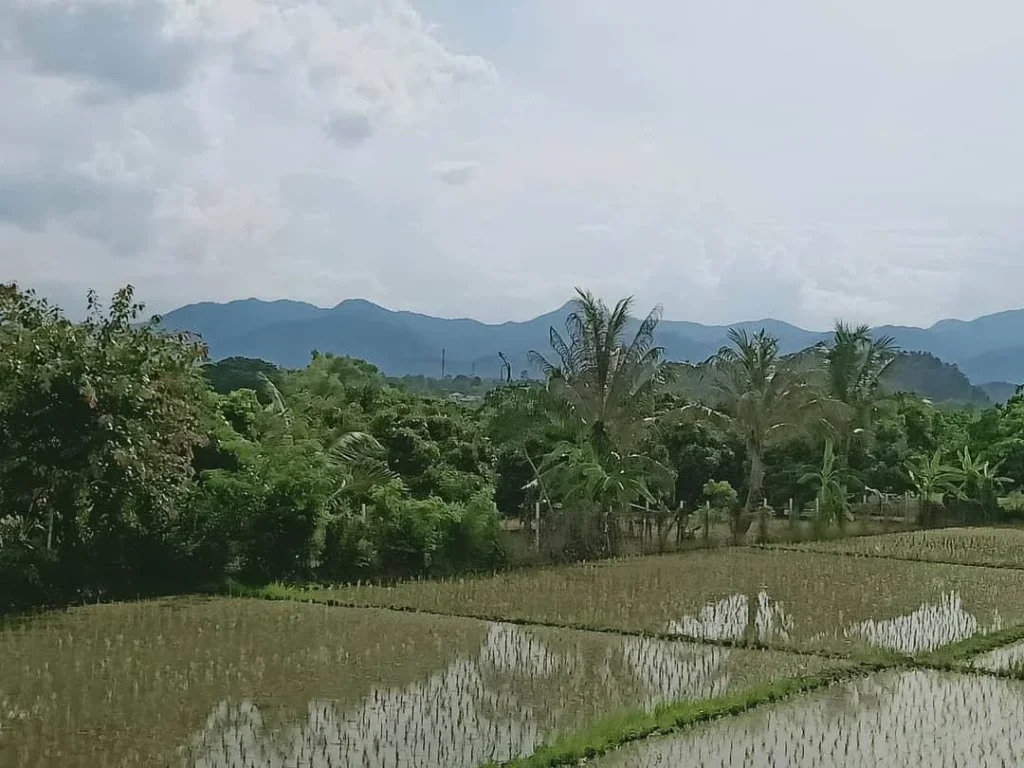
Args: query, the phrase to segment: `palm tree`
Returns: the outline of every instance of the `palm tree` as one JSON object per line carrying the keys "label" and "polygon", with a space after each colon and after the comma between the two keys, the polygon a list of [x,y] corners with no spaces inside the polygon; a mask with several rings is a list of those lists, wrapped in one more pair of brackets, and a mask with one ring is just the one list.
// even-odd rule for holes
{"label": "palm tree", "polygon": [[932,504],[937,501],[940,505],[944,503],[946,496],[960,497],[962,493],[961,489],[964,477],[963,471],[959,468],[946,464],[940,448],[930,457],[920,457],[905,464],[910,481],[919,495],[921,503],[921,519],[926,524],[932,524]]}
{"label": "palm tree", "polygon": [[528,358],[547,378],[549,390],[569,408],[582,431],[582,437],[592,445],[600,458],[613,450],[629,450],[643,434],[643,410],[649,403],[662,372],[663,348],[653,345],[654,333],[661,316],[661,307],[654,308],[642,322],[629,344],[625,342],[633,302],[632,297],[622,299],[611,309],[589,292],[577,289],[578,297],[566,322],[567,340],[554,328],[550,328],[550,344],[558,359],[554,364],[537,351],[529,351]]}
{"label": "palm tree", "polygon": [[[633,298],[623,298],[611,309],[589,292],[577,289],[577,297],[565,324],[565,337],[552,327],[548,339],[557,359],[554,363],[537,351],[529,351],[528,358],[547,378],[546,404],[550,417],[570,438],[559,443],[543,460],[537,478],[563,494],[566,500],[597,508],[606,533],[614,529],[609,523],[612,512],[638,499],[653,500],[648,479],[671,475],[671,471],[638,452],[647,428],[644,418],[652,405],[656,388],[662,379],[663,348],[654,345],[654,333],[662,312],[658,306],[643,319],[632,338],[627,342]],[[606,535],[606,545],[614,545],[615,536]]]}
{"label": "palm tree", "polygon": [[830,401],[816,395],[803,367],[807,360],[800,358],[785,359],[780,355],[778,340],[762,329],[752,336],[742,329],[729,329],[730,346],[725,346],[704,365],[704,373],[711,385],[715,406],[691,405],[683,409],[699,417],[715,421],[732,431],[745,445],[749,463],[748,491],[744,505],[734,511],[732,524],[734,539],[740,543],[749,528],[755,507],[761,502],[765,470],[764,452],[771,444],[801,430],[814,420],[823,421],[823,408]]}
{"label": "palm tree", "polygon": [[831,398],[846,405],[845,414],[834,425],[839,433],[838,460],[844,467],[848,462],[850,450],[855,439],[870,434],[874,407],[879,397],[881,377],[896,359],[898,348],[893,338],[889,336],[874,338],[868,325],[853,326],[840,320],[835,325],[832,342],[826,347],[825,361],[826,391]]}

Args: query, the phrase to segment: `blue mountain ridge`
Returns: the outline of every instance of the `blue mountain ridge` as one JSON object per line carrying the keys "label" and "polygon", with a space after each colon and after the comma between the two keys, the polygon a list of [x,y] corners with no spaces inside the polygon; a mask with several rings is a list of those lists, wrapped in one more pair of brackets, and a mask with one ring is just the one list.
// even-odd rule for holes
{"label": "blue mountain ridge", "polygon": [[[441,374],[443,349],[446,373],[496,377],[500,370],[499,350],[511,360],[515,376],[528,369],[527,352],[532,349],[547,353],[550,327],[562,330],[571,304],[531,319],[490,324],[468,318],[446,319],[408,311],[387,309],[364,299],[348,299],[329,309],[291,300],[265,301],[251,298],[222,303],[205,302],[178,308],[163,316],[164,328],[196,332],[209,346],[212,359],[240,356],[259,358],[290,368],[306,365],[313,349],[366,359],[390,376]],[[955,365],[976,384],[1024,381],[1024,310],[1010,310],[970,320],[942,320],[928,328],[880,325],[874,333],[893,336],[902,350],[925,352]],[[728,325],[706,325],[690,321],[664,320],[658,326],[656,342],[665,348],[668,360],[702,361],[727,342],[728,329],[734,327],[755,331],[763,327],[778,337],[783,353],[794,352],[829,338],[830,333],[808,330],[771,318]]]}

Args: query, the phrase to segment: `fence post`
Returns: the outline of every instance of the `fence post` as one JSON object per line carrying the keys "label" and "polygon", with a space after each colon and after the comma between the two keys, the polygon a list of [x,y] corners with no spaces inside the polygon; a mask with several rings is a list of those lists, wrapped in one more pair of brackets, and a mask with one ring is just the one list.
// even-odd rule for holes
{"label": "fence post", "polygon": [[534,522],[534,546],[535,552],[539,553],[540,549],[540,501],[535,501]]}

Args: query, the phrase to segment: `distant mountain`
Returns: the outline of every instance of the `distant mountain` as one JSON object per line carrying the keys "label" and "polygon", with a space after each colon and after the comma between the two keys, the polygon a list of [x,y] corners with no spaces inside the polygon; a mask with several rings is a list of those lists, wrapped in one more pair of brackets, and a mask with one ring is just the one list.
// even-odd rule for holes
{"label": "distant mountain", "polygon": [[[193,330],[205,339],[215,360],[233,356],[261,358],[289,368],[305,365],[314,349],[364,358],[392,376],[441,374],[443,353],[445,373],[496,377],[501,369],[499,350],[511,360],[514,376],[527,369],[526,354],[532,348],[547,353],[550,326],[562,330],[570,305],[526,321],[489,324],[466,318],[445,319],[412,312],[391,310],[362,299],[345,300],[333,308],[322,308],[301,302],[246,299],[223,304],[209,303],[190,305],[166,314],[163,321],[167,328]],[[1024,382],[1024,309],[986,316],[972,321],[944,320],[926,329],[902,326],[881,326],[875,333],[893,336],[902,350],[928,353],[958,367],[972,382]],[[829,338],[828,332],[810,331],[773,318],[726,326],[665,319],[659,326],[656,342],[665,347],[669,360],[702,361],[727,342],[726,333],[731,326],[756,331],[763,327],[778,337],[784,354],[797,351]],[[977,396],[954,382],[952,372],[943,373],[951,389],[961,389],[968,399]]]}
{"label": "distant mountain", "polygon": [[971,381],[955,365],[944,362],[932,354],[923,352],[906,352],[900,354],[886,370],[881,380],[882,387],[890,391],[912,392],[937,402],[956,402],[986,405],[990,403],[990,397],[983,388],[972,385]]}
{"label": "distant mountain", "polygon": [[1017,385],[1005,382],[987,382],[978,386],[986,392],[991,403],[1001,404],[1005,402],[1016,395]]}

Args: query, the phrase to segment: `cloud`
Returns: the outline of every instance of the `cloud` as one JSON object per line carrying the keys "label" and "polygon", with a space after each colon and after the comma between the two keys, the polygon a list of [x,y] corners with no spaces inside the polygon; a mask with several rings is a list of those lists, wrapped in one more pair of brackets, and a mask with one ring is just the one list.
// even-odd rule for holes
{"label": "cloud", "polygon": [[328,136],[341,146],[356,146],[367,140],[372,134],[374,130],[369,116],[365,114],[341,112],[329,118],[325,128]]}
{"label": "cloud", "polygon": [[7,12],[14,49],[29,60],[34,70],[42,74],[88,80],[126,95],[132,95],[173,90],[183,85],[191,73],[196,61],[196,50],[188,41],[166,33],[167,8],[158,2],[122,0],[12,0]]}
{"label": "cloud", "polygon": [[435,177],[447,184],[455,186],[462,186],[471,182],[476,175],[479,169],[479,164],[471,162],[450,161],[435,164],[432,170]]}
{"label": "cloud", "polygon": [[1024,62],[1024,11],[1008,0],[983,0],[976,11],[952,0],[911,0],[896,11],[880,0],[844,7],[801,0],[699,4],[652,0],[557,3],[535,0],[485,7],[448,0],[235,0],[0,0],[0,80],[4,85],[4,119],[0,121],[0,244],[5,274],[68,297],[133,281],[156,311],[194,300],[289,296],[329,304],[357,295],[413,310],[497,320],[525,317],[561,305],[577,284],[612,298],[634,292],[641,307],[662,302],[669,317],[718,322],[771,315],[810,326],[826,327],[836,314],[876,322],[927,323],[942,316],[968,316],[1021,304],[1016,287],[1024,278],[1023,107],[1007,97]]}

